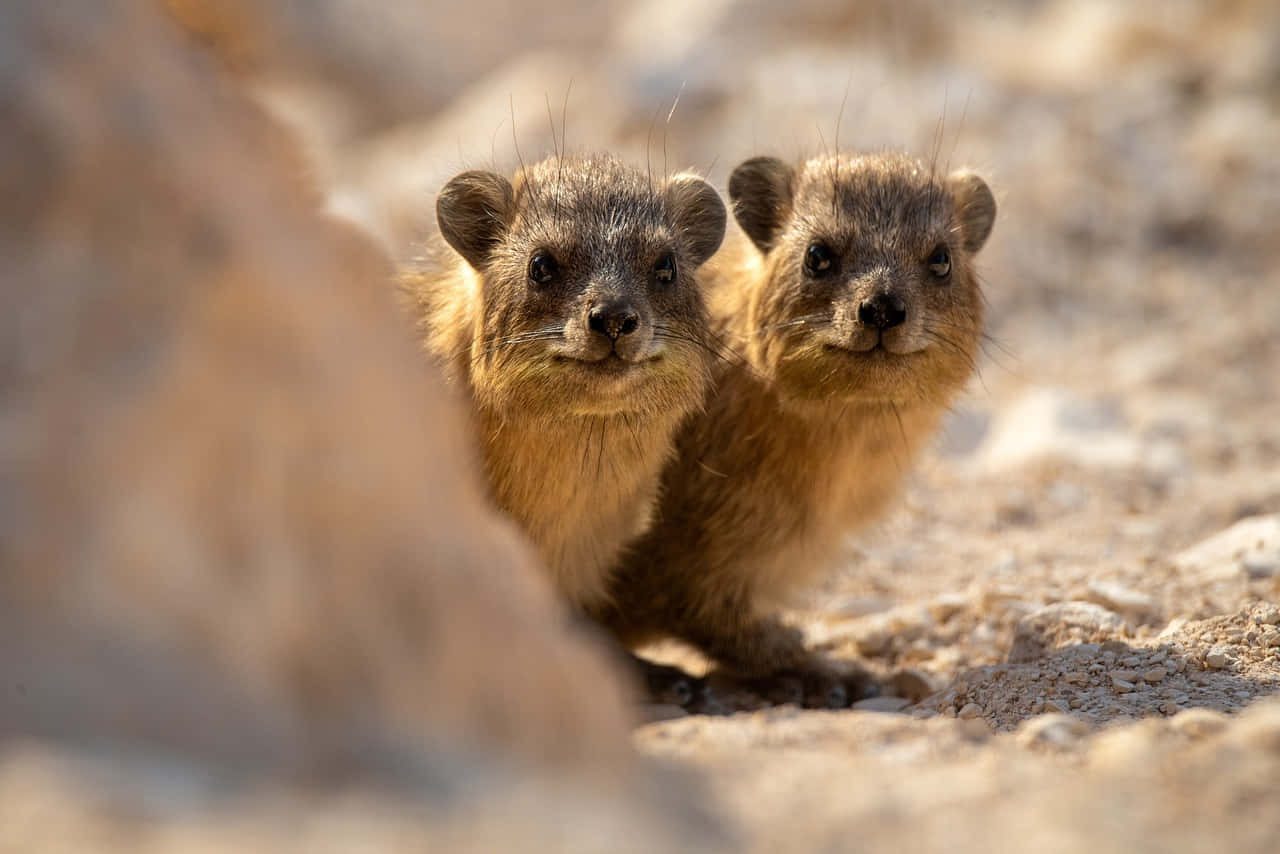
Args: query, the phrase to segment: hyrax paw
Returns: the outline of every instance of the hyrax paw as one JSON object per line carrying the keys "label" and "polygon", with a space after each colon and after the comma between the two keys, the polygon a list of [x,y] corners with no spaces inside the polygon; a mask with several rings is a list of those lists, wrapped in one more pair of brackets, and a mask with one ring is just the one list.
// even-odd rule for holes
{"label": "hyrax paw", "polygon": [[704,699],[706,691],[706,680],[693,676],[678,668],[654,663],[637,656],[633,659],[641,679],[641,683],[647,695],[647,702],[677,705],[689,710],[696,708]]}
{"label": "hyrax paw", "polygon": [[841,668],[823,666],[819,667],[784,671],[751,681],[753,689],[770,702],[781,704],[794,704],[813,709],[843,709],[860,700],[876,696],[881,692],[879,682],[871,673],[856,667]]}

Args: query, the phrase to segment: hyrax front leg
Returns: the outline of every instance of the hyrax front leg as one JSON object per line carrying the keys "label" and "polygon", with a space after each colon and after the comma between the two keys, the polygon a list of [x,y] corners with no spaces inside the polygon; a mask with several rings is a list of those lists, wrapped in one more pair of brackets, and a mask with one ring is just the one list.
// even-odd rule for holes
{"label": "hyrax front leg", "polygon": [[805,648],[802,632],[771,617],[757,617],[744,620],[731,618],[717,623],[713,621],[684,631],[683,637],[720,663],[725,672],[717,675],[738,683],[771,702],[799,704],[807,708],[844,708],[852,703],[879,694],[879,684],[874,675],[855,663],[832,660]]}

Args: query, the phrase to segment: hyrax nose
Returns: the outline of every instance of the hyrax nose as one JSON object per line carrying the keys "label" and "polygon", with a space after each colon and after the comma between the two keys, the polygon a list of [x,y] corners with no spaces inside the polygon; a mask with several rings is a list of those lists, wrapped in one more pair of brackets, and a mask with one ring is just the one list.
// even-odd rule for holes
{"label": "hyrax nose", "polygon": [[906,304],[901,298],[892,294],[880,293],[862,302],[858,308],[858,320],[865,326],[881,330],[893,328],[905,322],[906,318]]}
{"label": "hyrax nose", "polygon": [[628,335],[636,331],[639,325],[639,315],[630,304],[619,302],[611,302],[596,305],[591,308],[588,315],[588,324],[590,329],[615,341],[622,336]]}

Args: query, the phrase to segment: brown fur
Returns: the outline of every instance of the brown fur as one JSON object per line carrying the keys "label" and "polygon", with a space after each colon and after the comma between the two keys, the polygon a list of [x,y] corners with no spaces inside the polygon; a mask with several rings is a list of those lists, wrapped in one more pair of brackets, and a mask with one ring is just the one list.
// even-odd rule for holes
{"label": "brown fur", "polygon": [[[454,178],[441,193],[436,208],[443,238],[458,252],[439,258],[435,271],[404,276],[429,349],[469,397],[493,500],[530,536],[563,596],[576,606],[598,603],[605,592],[606,574],[624,544],[648,527],[663,465],[669,458],[676,428],[702,401],[709,372],[706,310],[697,270],[721,243],[727,215],[718,195],[703,179],[678,174],[658,186],[610,157],[549,158],[522,173],[513,184],[495,173],[467,172]],[[531,279],[531,260],[541,253],[553,258],[557,269],[546,283]],[[659,281],[654,270],[669,255],[675,263],[674,281]],[[604,329],[592,330],[591,311],[614,311]],[[619,335],[625,308],[635,329]]]}
{"label": "brown fur", "polygon": [[[835,667],[815,660],[803,647],[801,635],[770,616],[770,607],[807,584],[829,564],[846,534],[880,515],[898,490],[908,466],[972,371],[982,330],[982,301],[971,259],[988,236],[996,207],[983,181],[965,172],[938,179],[928,167],[901,155],[811,159],[798,170],[769,157],[747,161],[736,169],[729,184],[736,217],[755,247],[740,245],[718,269],[710,303],[717,327],[745,356],[722,369],[706,411],[680,435],[677,460],[665,471],[660,521],[627,553],[612,590],[614,604],[599,613],[630,646],[668,634],[689,642],[744,677],[797,674],[813,702],[843,701]],[[859,317],[860,307],[876,299],[898,299],[906,319],[882,332]],[[830,248],[829,267],[815,279],[804,268],[807,248],[815,242]],[[949,248],[950,272],[943,280],[931,273],[927,262],[940,245]],[[854,693],[867,687],[854,678]]]}

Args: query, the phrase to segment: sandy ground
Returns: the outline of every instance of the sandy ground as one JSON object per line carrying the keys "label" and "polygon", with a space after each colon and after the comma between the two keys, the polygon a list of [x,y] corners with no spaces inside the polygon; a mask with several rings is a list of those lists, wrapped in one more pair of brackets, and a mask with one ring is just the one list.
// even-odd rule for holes
{"label": "sandy ground", "polygon": [[[800,157],[829,147],[902,149],[981,172],[996,191],[1001,213],[980,261],[991,318],[982,368],[887,522],[856,533],[824,586],[791,612],[818,649],[860,658],[890,679],[895,691],[845,712],[808,712],[735,695],[725,716],[672,715],[634,730],[636,750],[691,784],[701,817],[668,823],[609,799],[527,782],[490,790],[487,803],[506,819],[478,818],[465,807],[424,812],[399,794],[271,794],[193,818],[172,806],[145,830],[75,791],[60,757],[13,751],[0,772],[0,828],[20,829],[7,850],[35,850],[22,832],[58,814],[68,851],[107,837],[137,850],[350,850],[341,839],[389,847],[482,851],[517,840],[531,850],[627,850],[1272,851],[1280,825],[1280,425],[1280,7],[1264,2],[1173,2],[1151,9],[1108,2],[836,4],[720,0],[694,5],[652,0],[637,4],[591,4],[566,30],[532,25],[501,3],[479,3],[482,12],[513,15],[512,34],[478,48],[450,23],[414,61],[439,63],[453,73],[423,83],[410,107],[385,113],[286,81],[265,80],[258,93],[305,132],[334,210],[357,220],[403,260],[430,228],[431,199],[443,180],[462,167],[514,164],[513,129],[525,159],[550,153],[564,98],[569,148],[610,148],[656,169],[701,168],[719,187],[738,160],[760,152]],[[698,657],[668,644],[651,652],[696,669]]]}

